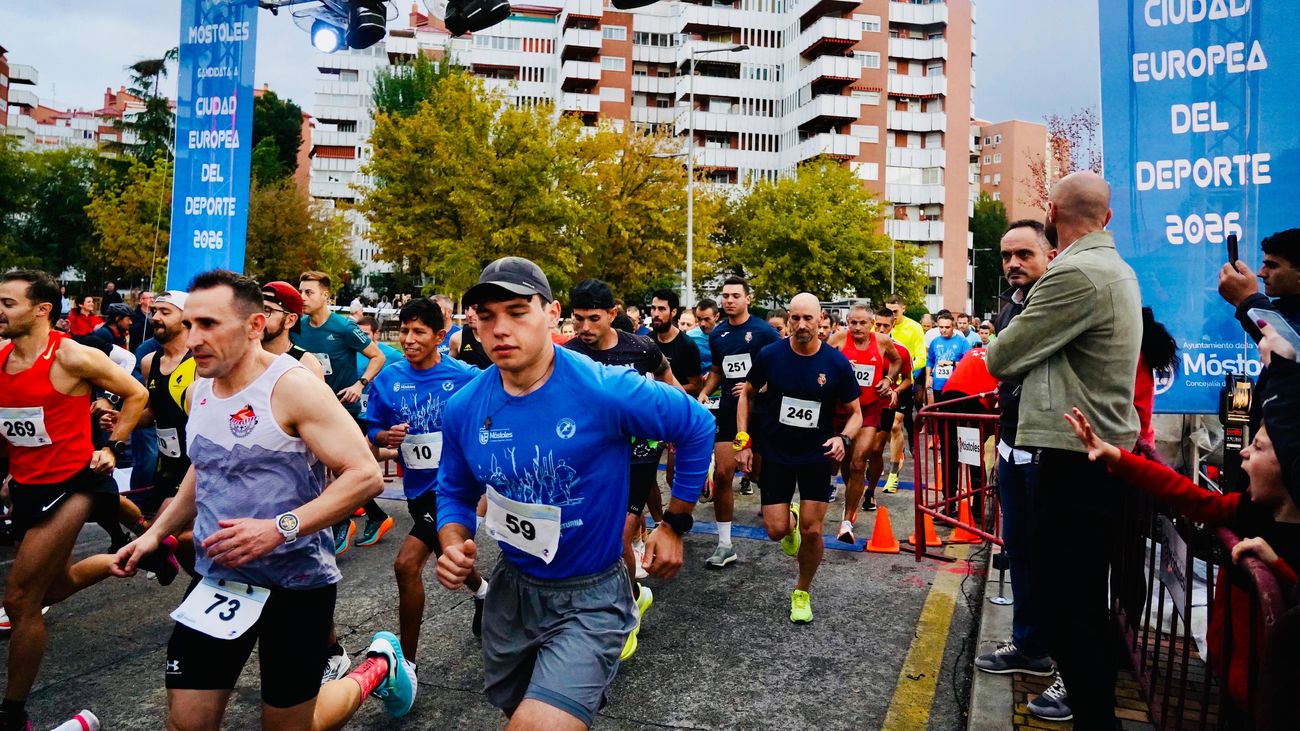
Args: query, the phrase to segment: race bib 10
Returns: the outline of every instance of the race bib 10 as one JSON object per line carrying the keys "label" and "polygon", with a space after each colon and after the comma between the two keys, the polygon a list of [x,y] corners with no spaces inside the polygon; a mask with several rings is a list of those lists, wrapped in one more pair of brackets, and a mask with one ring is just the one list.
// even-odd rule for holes
{"label": "race bib 10", "polygon": [[487,502],[486,527],[490,536],[523,552],[541,559],[548,564],[554,559],[558,548],[561,520],[561,509],[557,506],[518,502],[503,496],[489,485],[486,490]]}
{"label": "race bib 10", "polygon": [[160,453],[170,458],[178,458],[182,457],[182,453],[179,438],[178,429],[174,428],[160,428],[156,429],[158,448]]}
{"label": "race bib 10", "polygon": [[269,589],[239,582],[204,578],[170,616],[175,621],[214,638],[226,640],[238,638],[250,629],[260,617],[270,593]]}
{"label": "race bib 10", "polygon": [[407,469],[434,469],[439,468],[443,442],[443,436],[441,432],[434,432],[425,434],[409,435],[403,440],[400,446],[403,462]]}
{"label": "race bib 10", "polygon": [[24,407],[20,408],[0,408],[0,435],[15,447],[40,447],[52,444],[44,423],[44,414],[43,407]]}

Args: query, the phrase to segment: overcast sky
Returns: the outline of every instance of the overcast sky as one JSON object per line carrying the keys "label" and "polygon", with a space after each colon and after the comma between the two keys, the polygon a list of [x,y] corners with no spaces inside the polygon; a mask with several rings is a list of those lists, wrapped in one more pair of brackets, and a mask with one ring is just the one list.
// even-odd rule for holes
{"label": "overcast sky", "polygon": [[[39,73],[38,97],[56,107],[99,108],[105,87],[117,88],[128,80],[124,67],[140,59],[156,57],[178,42],[180,0],[0,0],[0,45],[7,49],[10,63],[35,65]],[[1073,0],[980,0],[977,4],[976,115],[994,122],[1012,118],[1039,121],[1046,115],[1098,104],[1099,71],[1096,3]],[[264,11],[259,18],[256,84],[267,84],[311,113],[315,72],[308,38],[283,11],[277,18]],[[409,0],[397,0],[402,16],[393,23],[404,25]],[[174,77],[165,89],[174,96]]]}

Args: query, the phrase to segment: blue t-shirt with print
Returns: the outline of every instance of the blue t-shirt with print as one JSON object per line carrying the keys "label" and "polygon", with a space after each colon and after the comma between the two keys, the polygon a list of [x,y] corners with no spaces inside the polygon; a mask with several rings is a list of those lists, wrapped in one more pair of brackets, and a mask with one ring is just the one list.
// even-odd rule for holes
{"label": "blue t-shirt with print", "polygon": [[438,528],[454,522],[474,533],[476,504],[489,486],[505,499],[560,508],[559,544],[549,561],[503,542],[502,554],[523,573],[541,579],[558,579],[595,574],[621,560],[623,529],[627,506],[632,435],[676,443],[676,468],[671,495],[692,504],[698,499],[713,451],[715,421],[702,406],[680,389],[647,379],[628,368],[603,365],[556,345],[552,374],[534,392],[512,398],[503,388],[499,369],[494,365],[452,397],[443,412],[443,451],[437,486]]}
{"label": "blue t-shirt with print", "polygon": [[[326,321],[318,327],[312,326],[308,318],[302,318],[300,332],[290,334],[292,342],[316,356],[324,371],[326,383],[336,392],[356,383],[359,377],[356,355],[367,348],[372,342],[353,321],[333,312]],[[360,401],[344,405],[354,417],[360,413]]]}
{"label": "blue t-shirt with print", "polygon": [[[971,348],[970,343],[960,333],[955,331],[953,335],[948,337],[939,336],[933,339],[928,348],[928,365],[931,371],[932,385],[933,390],[937,392],[941,391],[954,370],[956,364]],[[945,361],[952,365],[939,365]]]}
{"label": "blue t-shirt with print", "polygon": [[[408,425],[408,437],[441,432],[445,406],[452,396],[483,372],[457,359],[442,358],[432,368],[416,369],[409,361],[401,360],[384,368],[371,385],[366,416],[368,438],[374,443],[379,431],[404,423]],[[407,499],[413,499],[435,488],[438,468],[415,468],[407,463],[405,450],[399,450],[399,459],[404,467],[403,488]]]}

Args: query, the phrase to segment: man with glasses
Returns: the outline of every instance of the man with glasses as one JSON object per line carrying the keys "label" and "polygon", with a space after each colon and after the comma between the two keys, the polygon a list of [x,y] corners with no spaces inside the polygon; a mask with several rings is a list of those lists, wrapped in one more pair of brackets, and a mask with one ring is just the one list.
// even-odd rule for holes
{"label": "man with glasses", "polygon": [[273,281],[264,285],[262,290],[266,320],[266,325],[262,340],[262,348],[272,354],[289,354],[301,362],[307,369],[320,378],[324,379],[323,369],[318,359],[312,354],[291,342],[290,333],[299,331],[303,308],[303,300],[297,289],[287,282],[281,281]]}

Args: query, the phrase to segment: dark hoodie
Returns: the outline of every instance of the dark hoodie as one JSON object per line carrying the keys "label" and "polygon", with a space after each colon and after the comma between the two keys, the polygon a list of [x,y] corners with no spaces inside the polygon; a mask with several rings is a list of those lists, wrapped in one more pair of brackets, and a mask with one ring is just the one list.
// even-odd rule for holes
{"label": "dark hoodie", "polygon": [[[1263,335],[1254,321],[1247,313],[1251,309],[1273,310],[1282,315],[1296,330],[1300,332],[1300,295],[1285,296],[1270,300],[1264,293],[1256,293],[1245,300],[1236,308],[1235,315],[1245,331],[1257,344]],[[1257,431],[1262,417],[1261,405],[1264,393],[1268,390],[1271,369],[1267,368],[1261,372],[1256,384],[1256,395],[1252,403],[1250,418],[1250,433]]]}

